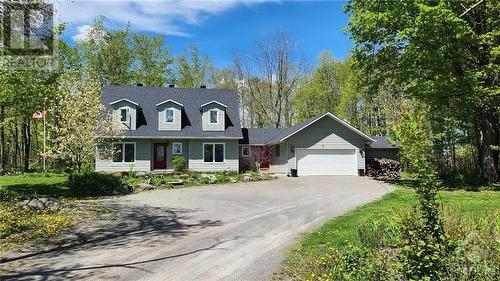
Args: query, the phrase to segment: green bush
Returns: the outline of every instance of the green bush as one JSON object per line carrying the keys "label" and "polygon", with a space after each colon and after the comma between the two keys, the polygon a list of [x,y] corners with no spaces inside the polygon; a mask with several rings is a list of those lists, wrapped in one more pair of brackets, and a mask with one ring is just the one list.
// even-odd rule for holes
{"label": "green bush", "polygon": [[174,171],[179,172],[183,171],[184,167],[185,167],[186,163],[187,162],[185,157],[180,155],[177,155],[173,157],[171,161]]}
{"label": "green bush", "polygon": [[131,191],[121,183],[122,182],[120,178],[110,174],[106,174],[94,172],[88,173],[74,173],[69,176],[67,184],[72,193],[76,196],[97,196],[110,195],[123,194]]}

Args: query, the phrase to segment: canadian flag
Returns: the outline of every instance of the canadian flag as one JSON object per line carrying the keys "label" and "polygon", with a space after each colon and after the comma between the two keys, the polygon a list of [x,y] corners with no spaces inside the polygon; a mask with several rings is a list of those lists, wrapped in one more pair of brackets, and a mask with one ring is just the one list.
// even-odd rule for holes
{"label": "canadian flag", "polygon": [[45,119],[46,111],[37,111],[33,113],[33,119]]}

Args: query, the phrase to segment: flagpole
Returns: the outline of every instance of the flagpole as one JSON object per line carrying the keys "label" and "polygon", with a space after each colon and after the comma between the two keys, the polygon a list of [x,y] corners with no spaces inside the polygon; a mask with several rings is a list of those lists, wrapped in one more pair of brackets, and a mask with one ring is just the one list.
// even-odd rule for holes
{"label": "flagpole", "polygon": [[43,116],[43,171],[46,172],[46,121],[45,103],[46,99],[44,99],[44,107],[42,112]]}

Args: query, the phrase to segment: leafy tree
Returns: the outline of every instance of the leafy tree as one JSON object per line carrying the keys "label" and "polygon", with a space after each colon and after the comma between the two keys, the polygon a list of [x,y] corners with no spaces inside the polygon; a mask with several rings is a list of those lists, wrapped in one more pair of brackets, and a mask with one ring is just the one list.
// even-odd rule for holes
{"label": "leafy tree", "polygon": [[71,71],[61,76],[59,80],[60,90],[54,110],[59,113],[59,119],[56,127],[52,122],[50,126],[52,134],[50,138],[51,142],[51,148],[48,154],[51,158],[61,160],[67,161],[75,165],[79,172],[83,163],[93,161],[95,156],[97,146],[101,147],[106,140],[101,137],[112,136],[116,136],[120,134],[120,126],[114,122],[110,113],[104,111],[104,106],[100,103],[101,85],[97,75],[87,71]]}
{"label": "leafy tree", "polygon": [[190,44],[187,50],[183,50],[182,54],[178,57],[177,62],[177,76],[176,83],[179,87],[186,88],[198,88],[203,85],[207,86],[206,85],[208,77],[208,70],[212,67],[212,63],[210,59],[207,55],[200,55],[198,47],[194,44]]}
{"label": "leafy tree", "polygon": [[160,87],[167,83],[172,81],[173,76],[172,67],[174,60],[169,54],[171,47],[164,48],[164,37],[161,36],[153,37],[143,34],[133,34],[133,49],[135,60],[133,71],[133,78],[135,82],[144,84],[146,86]]}
{"label": "leafy tree", "polygon": [[129,85],[132,81],[132,75],[131,70],[134,60],[134,54],[132,46],[132,33],[129,27],[122,30],[106,30],[104,24],[104,17],[100,17],[90,29],[88,37],[78,42],[86,66],[99,75],[100,80],[102,84],[110,84]]}
{"label": "leafy tree", "polygon": [[478,145],[479,157],[480,175],[491,181],[499,179],[498,162],[498,151],[493,150],[492,146],[498,145],[500,134],[498,112],[499,97],[498,92],[498,80],[500,51],[499,46],[500,35],[499,22],[500,5],[498,1],[478,1],[474,0],[452,1],[385,1],[351,0],[346,9],[349,14],[349,29],[355,42],[354,56],[357,67],[365,73],[366,82],[376,90],[390,82],[404,86],[404,93],[430,105],[433,111],[444,112],[464,122],[471,123],[475,129],[475,141]]}

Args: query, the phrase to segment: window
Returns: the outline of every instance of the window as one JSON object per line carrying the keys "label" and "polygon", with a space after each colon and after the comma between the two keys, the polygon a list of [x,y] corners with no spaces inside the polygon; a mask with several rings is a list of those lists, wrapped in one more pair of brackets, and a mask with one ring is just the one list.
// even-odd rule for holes
{"label": "window", "polygon": [[129,108],[123,107],[125,108],[120,108],[120,113],[121,119],[120,117],[121,122],[127,122],[129,114]]}
{"label": "window", "polygon": [[242,146],[241,149],[242,149],[241,152],[242,156],[245,157],[249,157],[250,155],[250,147],[248,146]]}
{"label": "window", "polygon": [[114,144],[113,145],[113,162],[134,162],[135,160],[135,144],[133,143],[116,143]]}
{"label": "window", "polygon": [[203,144],[204,156],[204,162],[224,162],[224,158],[225,146],[223,143],[206,143],[208,144]]}
{"label": "window", "polygon": [[211,125],[212,124],[216,124],[220,123],[218,121],[218,109],[213,109],[209,111],[209,116]]}
{"label": "window", "polygon": [[280,145],[279,144],[275,146],[275,155],[276,157],[280,157],[280,151],[281,153],[280,149]]}
{"label": "window", "polygon": [[169,108],[165,109],[165,122],[169,123],[173,123],[174,121],[174,109],[172,108]]}
{"label": "window", "polygon": [[182,143],[173,143],[173,149],[172,153],[175,154],[182,154]]}

